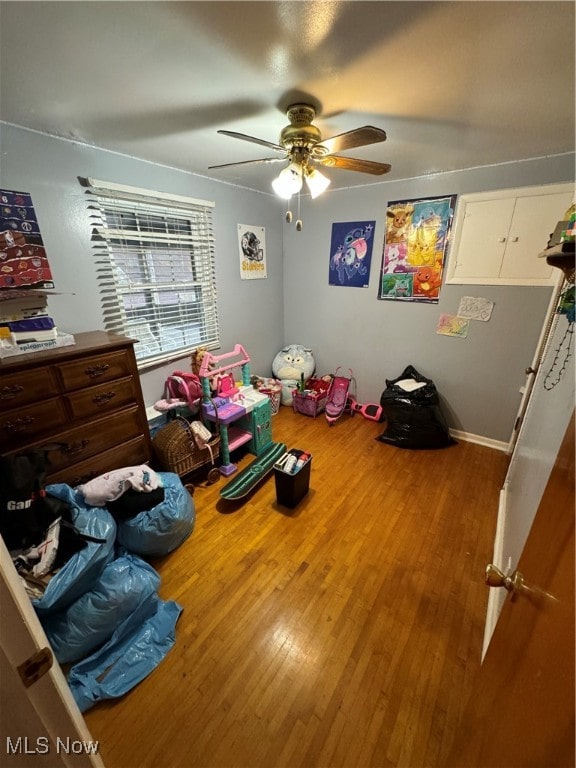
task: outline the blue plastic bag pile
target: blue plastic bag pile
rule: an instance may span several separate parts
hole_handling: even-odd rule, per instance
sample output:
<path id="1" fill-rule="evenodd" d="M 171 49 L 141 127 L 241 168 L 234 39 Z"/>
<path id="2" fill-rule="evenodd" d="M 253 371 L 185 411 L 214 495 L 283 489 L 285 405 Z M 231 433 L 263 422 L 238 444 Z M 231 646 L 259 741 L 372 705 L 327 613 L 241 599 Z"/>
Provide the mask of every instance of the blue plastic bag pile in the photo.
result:
<path id="1" fill-rule="evenodd" d="M 47 485 L 46 493 L 68 503 L 72 509 L 72 521 L 80 532 L 101 541 L 88 541 L 85 547 L 71 557 L 50 580 L 42 596 L 32 601 L 58 662 L 73 664 L 68 673 L 68 682 L 80 710 L 84 711 L 100 701 L 124 695 L 155 669 L 175 643 L 175 628 L 182 609 L 176 602 L 159 599 L 160 576 L 142 557 L 166 555 L 182 544 L 193 531 L 195 516 L 193 500 L 176 473 L 156 473 L 157 482 L 163 489 L 163 501 L 127 519 L 120 519 L 82 486 L 74 488 L 64 484 Z"/>

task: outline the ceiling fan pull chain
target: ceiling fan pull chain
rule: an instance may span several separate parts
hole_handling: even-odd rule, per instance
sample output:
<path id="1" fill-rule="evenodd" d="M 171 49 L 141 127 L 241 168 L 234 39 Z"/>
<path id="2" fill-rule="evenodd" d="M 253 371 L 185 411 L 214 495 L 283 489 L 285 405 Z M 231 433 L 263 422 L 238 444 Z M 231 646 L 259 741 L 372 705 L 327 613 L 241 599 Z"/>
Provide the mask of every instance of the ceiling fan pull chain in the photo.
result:
<path id="1" fill-rule="evenodd" d="M 298 231 L 302 231 L 302 225 L 300 210 L 301 193 L 299 191 L 298 194 L 298 206 L 297 204 L 298 212 L 298 218 L 296 222 L 296 230 Z"/>

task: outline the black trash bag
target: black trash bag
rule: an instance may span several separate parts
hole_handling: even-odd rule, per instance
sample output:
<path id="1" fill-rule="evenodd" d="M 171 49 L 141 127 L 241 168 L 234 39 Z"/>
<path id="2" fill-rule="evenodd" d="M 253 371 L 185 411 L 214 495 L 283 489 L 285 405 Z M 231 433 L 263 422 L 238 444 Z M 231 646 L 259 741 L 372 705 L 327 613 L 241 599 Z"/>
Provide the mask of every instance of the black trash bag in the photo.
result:
<path id="1" fill-rule="evenodd" d="M 432 380 L 421 375 L 411 364 L 395 380 L 386 380 L 386 388 L 382 393 L 380 401 L 387 424 L 386 431 L 375 439 L 401 448 L 420 449 L 433 449 L 447 447 L 456 443 L 449 433 L 448 427 L 440 407 L 438 393 Z M 422 386 L 412 389 L 398 384 L 407 380 L 412 380 Z"/>
<path id="2" fill-rule="evenodd" d="M 24 453 L 0 457 L 0 532 L 9 550 L 25 548 L 42 542 L 42 536 L 50 524 L 58 516 L 45 504 L 43 489 L 47 471 L 46 452 L 31 450 Z"/>

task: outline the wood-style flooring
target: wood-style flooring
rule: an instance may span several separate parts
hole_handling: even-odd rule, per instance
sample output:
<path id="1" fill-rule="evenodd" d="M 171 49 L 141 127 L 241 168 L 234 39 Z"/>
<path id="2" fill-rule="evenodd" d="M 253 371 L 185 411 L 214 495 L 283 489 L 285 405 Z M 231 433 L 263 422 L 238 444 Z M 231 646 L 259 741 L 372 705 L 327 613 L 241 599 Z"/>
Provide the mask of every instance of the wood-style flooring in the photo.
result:
<path id="1" fill-rule="evenodd" d="M 152 563 L 161 575 L 161 597 L 177 601 L 183 608 L 173 649 L 153 673 L 122 699 L 101 703 L 85 714 L 87 723 L 107 768 L 388 768 L 434 768 L 445 764 L 461 713 L 479 668 L 488 591 L 482 579 L 492 555 L 499 493 L 509 460 L 505 454 L 466 441 L 442 450 L 407 451 L 376 441 L 384 425 L 345 415 L 331 428 L 322 414 L 314 420 L 283 406 L 273 420 L 273 439 L 312 452 L 310 492 L 293 511 L 277 505 L 273 474 L 243 504 L 223 502 L 218 494 L 226 479 L 210 486 L 197 484 L 194 495 L 196 518 L 193 534 L 178 550 Z M 241 470 L 254 458 L 246 453 L 238 462 Z"/>

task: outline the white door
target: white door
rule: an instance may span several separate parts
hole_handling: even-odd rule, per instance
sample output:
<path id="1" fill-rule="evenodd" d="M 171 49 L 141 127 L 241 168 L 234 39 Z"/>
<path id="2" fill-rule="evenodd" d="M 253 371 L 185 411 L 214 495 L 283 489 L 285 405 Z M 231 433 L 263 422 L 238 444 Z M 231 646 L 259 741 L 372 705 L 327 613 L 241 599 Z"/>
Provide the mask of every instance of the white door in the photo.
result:
<path id="1" fill-rule="evenodd" d="M 575 469 L 574 418 L 573 416 L 552 471 L 519 563 L 523 581 L 518 578 L 513 584 L 504 585 L 497 574 L 491 573 L 491 583 L 503 591 L 505 587 L 514 589 L 508 595 L 483 664 L 474 682 L 470 698 L 458 727 L 450 758 L 442 765 L 460 768 L 485 766 L 574 768 L 575 760 L 574 686 L 575 682 L 575 625 L 574 540 Z"/>
<path id="2" fill-rule="evenodd" d="M 534 384 L 501 493 L 493 558 L 492 562 L 508 575 L 516 569 L 560 446 L 575 404 L 575 375 L 572 356 L 561 376 L 559 377 L 566 351 L 564 345 L 568 324 L 566 315 L 559 315 L 554 325 L 541 363 L 534 379 Z M 506 596 L 505 590 L 491 590 L 489 596 L 483 653 L 485 653 Z"/>
<path id="3" fill-rule="evenodd" d="M 49 648 L 49 644 L 38 618 L 12 563 L 8 550 L 0 536 L 0 724 L 0 765 L 22 768 L 105 768 L 98 754 L 98 744 L 92 740 L 83 718 L 75 702 L 58 663 L 54 660 L 51 668 L 35 682 L 26 687 L 18 670 L 20 666 L 41 649 Z"/>
<path id="4" fill-rule="evenodd" d="M 537 346 L 530 366 L 526 368 L 526 380 L 520 391 L 522 396 L 519 408 L 508 446 L 508 453 L 512 453 L 516 443 L 533 390 L 536 375 L 546 354 L 559 318 L 556 311 L 564 283 L 563 274 L 558 271 L 558 281 L 552 293 Z"/>

